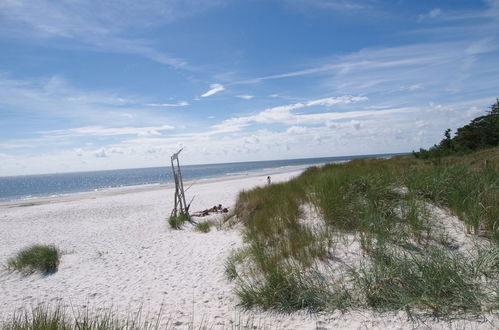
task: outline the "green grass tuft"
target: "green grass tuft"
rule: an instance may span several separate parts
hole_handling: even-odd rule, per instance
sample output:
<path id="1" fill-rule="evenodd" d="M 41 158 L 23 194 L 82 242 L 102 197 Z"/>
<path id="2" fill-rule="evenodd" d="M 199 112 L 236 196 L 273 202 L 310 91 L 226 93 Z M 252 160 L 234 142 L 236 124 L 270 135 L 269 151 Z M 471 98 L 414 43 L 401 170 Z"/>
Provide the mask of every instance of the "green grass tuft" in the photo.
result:
<path id="1" fill-rule="evenodd" d="M 184 213 L 181 213 L 176 216 L 170 216 L 168 220 L 168 222 L 171 228 L 174 229 L 178 230 L 182 228 L 185 223 L 186 222 L 190 219 L 189 218 L 188 214 Z"/>
<path id="2" fill-rule="evenodd" d="M 179 329 L 176 320 L 168 317 L 163 317 L 161 309 L 158 314 L 151 317 L 144 317 L 141 310 L 134 313 L 130 313 L 124 318 L 118 318 L 111 308 L 96 313 L 89 310 L 88 307 L 80 310 L 71 308 L 71 312 L 65 307 L 42 304 L 35 307 L 22 309 L 9 318 L 0 317 L 0 329 L 3 330 L 132 330 L 139 329 L 144 330 L 175 329 Z M 252 319 L 236 314 L 236 318 L 231 322 L 227 329 L 264 329 L 268 328 Z M 203 319 L 196 325 L 193 320 L 186 323 L 181 322 L 181 329 L 195 329 L 204 330 L 213 329 L 214 325 L 207 324 Z"/>
<path id="3" fill-rule="evenodd" d="M 18 252 L 15 257 L 9 259 L 7 263 L 7 269 L 16 270 L 26 274 L 30 274 L 36 271 L 39 271 L 43 273 L 48 274 L 56 272 L 60 261 L 60 252 L 54 245 L 33 245 Z"/>
<path id="4" fill-rule="evenodd" d="M 372 265 L 361 268 L 357 276 L 357 283 L 364 294 L 368 305 L 375 308 L 409 310 L 415 308 L 430 310 L 435 314 L 449 314 L 456 311 L 473 312 L 480 312 L 480 300 L 482 295 L 474 279 L 471 264 L 460 256 L 447 253 L 441 248 L 431 247 L 420 253 L 407 253 L 401 254 L 391 253 L 384 249 L 375 250 L 372 260 Z"/>
<path id="5" fill-rule="evenodd" d="M 196 231 L 204 233 L 208 233 L 210 231 L 211 227 L 215 225 L 215 223 L 216 222 L 208 220 L 210 221 L 198 222 L 200 223 L 196 224 L 195 229 Z"/>

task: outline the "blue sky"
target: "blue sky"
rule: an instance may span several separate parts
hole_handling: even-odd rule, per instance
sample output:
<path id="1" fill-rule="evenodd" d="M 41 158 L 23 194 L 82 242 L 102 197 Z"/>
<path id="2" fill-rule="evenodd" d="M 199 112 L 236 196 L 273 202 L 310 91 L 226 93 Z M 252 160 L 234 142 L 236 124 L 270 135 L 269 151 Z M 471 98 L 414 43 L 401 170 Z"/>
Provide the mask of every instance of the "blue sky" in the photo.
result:
<path id="1" fill-rule="evenodd" d="M 155 0 L 94 0 L 0 0 L 0 175 L 64 172 L 168 165 L 170 154 L 184 146 L 181 162 L 187 164 L 403 152 L 430 146 L 439 141 L 446 128 L 456 129 L 486 111 L 499 95 L 499 0 L 414 1 L 410 0 Z"/>

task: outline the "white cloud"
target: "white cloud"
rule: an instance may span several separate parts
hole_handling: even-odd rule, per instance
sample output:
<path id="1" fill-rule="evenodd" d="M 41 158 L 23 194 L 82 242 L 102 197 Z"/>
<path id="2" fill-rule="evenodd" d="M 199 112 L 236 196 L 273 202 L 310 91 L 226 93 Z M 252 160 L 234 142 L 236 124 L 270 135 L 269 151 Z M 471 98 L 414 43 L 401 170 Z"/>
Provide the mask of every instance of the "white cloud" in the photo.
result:
<path id="1" fill-rule="evenodd" d="M 424 88 L 422 84 L 411 84 L 413 85 L 405 86 L 401 87 L 400 90 L 403 91 L 415 91 L 420 90 Z"/>
<path id="2" fill-rule="evenodd" d="M 88 156 L 93 156 L 97 158 L 109 158 L 113 156 L 117 156 L 121 157 L 134 155 L 135 151 L 133 148 L 125 147 L 127 148 L 122 147 L 112 146 L 106 146 L 93 150 L 84 150 L 80 148 L 74 150 L 78 158 L 83 159 L 88 159 Z"/>
<path id="3" fill-rule="evenodd" d="M 484 114 L 484 110 L 479 108 L 475 106 L 472 106 L 466 111 L 466 115 L 471 118 L 475 117 L 479 115 L 483 115 Z"/>
<path id="4" fill-rule="evenodd" d="M 161 131 L 173 129 L 175 127 L 168 125 L 163 125 L 161 126 L 139 127 L 126 127 L 116 128 L 97 126 L 89 126 L 83 127 L 58 130 L 43 131 L 38 133 L 48 135 L 76 136 L 105 136 L 128 135 L 150 136 L 153 135 L 161 135 Z"/>
<path id="5" fill-rule="evenodd" d="M 236 97 L 246 100 L 249 100 L 254 98 L 254 96 L 252 95 L 237 95 Z"/>
<path id="6" fill-rule="evenodd" d="M 425 14 L 419 15 L 418 18 L 421 21 L 427 19 L 434 19 L 442 15 L 442 10 L 439 8 L 434 8 L 427 13 Z"/>
<path id="7" fill-rule="evenodd" d="M 302 103 L 297 103 L 270 108 L 262 111 L 255 115 L 231 118 L 224 121 L 220 124 L 212 126 L 215 130 L 214 132 L 219 133 L 236 132 L 253 123 L 263 123 L 265 124 L 278 123 L 290 125 L 307 124 L 321 124 L 328 121 L 349 118 L 354 118 L 374 115 L 378 115 L 403 111 L 405 109 L 392 109 L 377 111 L 362 111 L 336 112 L 305 114 L 296 114 L 291 111 L 294 110 L 309 107 L 320 106 L 329 107 L 338 104 L 348 104 L 354 102 L 366 101 L 368 97 L 342 96 L 340 97 L 332 97 L 309 101 Z"/>
<path id="8" fill-rule="evenodd" d="M 120 141 L 101 145 L 95 144 L 78 147 L 71 147 L 65 151 L 25 155 L 10 156 L 0 161 L 0 171 L 3 175 L 90 170 L 155 166 L 164 166 L 165 155 L 169 155 L 178 150 L 179 145 L 185 146 L 182 160 L 184 164 L 257 160 L 328 156 L 334 155 L 369 154 L 388 152 L 404 152 L 430 146 L 442 139 L 442 132 L 449 127 L 454 129 L 467 123 L 470 119 L 466 113 L 472 106 L 485 111 L 495 98 L 486 98 L 457 103 L 442 103 L 450 110 L 446 112 L 432 111 L 426 104 L 405 109 L 387 109 L 383 105 L 380 112 L 372 111 L 371 115 L 365 116 L 367 112 L 361 111 L 363 117 L 356 117 L 355 112 L 334 112 L 331 116 L 337 114 L 345 116 L 338 121 L 314 118 L 314 125 L 295 123 L 288 127 L 269 127 L 256 130 L 242 130 L 226 135 L 215 135 L 210 131 L 192 131 L 188 133 L 157 136 L 130 136 Z M 303 116 L 308 114 L 297 114 L 290 110 L 293 116 Z M 328 113 L 320 113 L 312 115 L 331 115 Z M 396 110 L 390 113 L 383 110 Z M 47 144 L 45 140 L 39 143 Z M 304 110 L 309 108 L 298 108 Z"/>
<path id="9" fill-rule="evenodd" d="M 75 154 L 80 157 L 84 155 L 84 152 L 82 148 L 77 148 L 75 149 L 74 150 Z"/>
<path id="10" fill-rule="evenodd" d="M 99 90 L 77 89 L 62 77 L 54 76 L 46 78 L 24 79 L 12 79 L 0 73 L 0 111 L 11 111 L 13 120 L 19 122 L 27 118 L 43 114 L 44 119 L 52 121 L 46 130 L 54 128 L 67 127 L 73 122 L 80 126 L 99 126 L 103 123 L 111 123 L 116 127 L 128 127 L 137 125 L 150 126 L 157 126 L 157 123 L 172 123 L 171 113 L 164 111 L 160 112 L 144 106 L 145 102 L 144 98 L 137 96 L 124 97 L 115 91 Z M 23 130 L 27 136 L 36 134 L 35 128 L 27 127 Z"/>
<path id="11" fill-rule="evenodd" d="M 299 126 L 292 126 L 286 130 L 286 133 L 291 134 L 303 134 L 307 132 L 308 130 L 308 128 L 307 127 Z"/>
<path id="12" fill-rule="evenodd" d="M 157 104 L 159 103 L 154 103 L 146 104 L 147 106 L 156 107 L 182 107 L 187 106 L 190 104 L 186 101 L 180 101 L 176 103 L 163 103 Z"/>
<path id="13" fill-rule="evenodd" d="M 428 14 L 429 17 L 434 18 L 438 16 L 442 13 L 442 10 L 439 8 L 434 8 L 436 9 L 432 9 Z"/>
<path id="14" fill-rule="evenodd" d="M 366 101 L 369 99 L 366 97 L 340 96 L 342 97 L 332 97 L 315 100 L 310 101 L 306 103 L 306 106 L 317 106 L 315 105 L 330 107 L 334 105 L 343 103 L 344 104 L 348 104 L 353 102 Z"/>
<path id="15" fill-rule="evenodd" d="M 356 120 L 351 120 L 350 123 L 350 125 L 356 129 L 356 130 L 360 130 L 361 126 L 362 128 L 362 123 Z"/>
<path id="16" fill-rule="evenodd" d="M 224 90 L 225 90 L 224 86 L 220 84 L 211 84 L 210 86 L 210 90 L 205 93 L 200 96 L 202 97 L 208 97 Z"/>
<path id="17" fill-rule="evenodd" d="M 283 0 L 289 5 L 296 9 L 302 11 L 310 8 L 323 11 L 326 10 L 338 11 L 343 13 L 348 12 L 355 12 L 368 9 L 374 10 L 370 2 L 362 0 L 301 0 Z"/>
<path id="18" fill-rule="evenodd" d="M 105 148 L 102 148 L 100 149 L 96 151 L 95 151 L 94 155 L 98 158 L 107 158 L 108 156 L 108 155 Z"/>

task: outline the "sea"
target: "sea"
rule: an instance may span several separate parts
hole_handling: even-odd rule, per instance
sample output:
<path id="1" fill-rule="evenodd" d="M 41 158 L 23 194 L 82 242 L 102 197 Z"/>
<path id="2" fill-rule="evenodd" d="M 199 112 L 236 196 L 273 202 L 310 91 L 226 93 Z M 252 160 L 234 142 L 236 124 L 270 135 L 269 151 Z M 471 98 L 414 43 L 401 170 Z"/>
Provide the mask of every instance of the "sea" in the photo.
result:
<path id="1" fill-rule="evenodd" d="M 7 202 L 48 197 L 54 197 L 71 194 L 104 190 L 122 187 L 169 183 L 173 183 L 172 171 L 171 167 L 154 167 L 150 168 L 140 168 L 83 172 L 12 176 L 0 176 L 0 203 Z M 200 180 L 235 175 L 249 175 L 259 173 L 286 171 L 290 167 L 342 162 L 360 158 L 376 158 L 396 156 L 400 154 L 378 154 L 374 155 L 361 155 L 337 157 L 312 158 L 260 161 L 194 165 L 181 165 L 182 176 L 184 181 Z"/>

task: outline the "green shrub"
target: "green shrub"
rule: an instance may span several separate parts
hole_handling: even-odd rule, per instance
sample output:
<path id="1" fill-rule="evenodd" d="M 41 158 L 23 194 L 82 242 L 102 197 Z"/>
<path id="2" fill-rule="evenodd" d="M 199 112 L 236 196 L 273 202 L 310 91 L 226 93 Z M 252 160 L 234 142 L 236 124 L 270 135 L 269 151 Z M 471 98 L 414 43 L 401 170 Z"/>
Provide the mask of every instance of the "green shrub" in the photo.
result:
<path id="1" fill-rule="evenodd" d="M 168 222 L 171 228 L 178 230 L 182 228 L 185 223 L 185 222 L 189 220 L 189 218 L 188 214 L 184 213 L 180 213 L 176 216 L 173 216 L 173 215 L 169 217 Z"/>
<path id="2" fill-rule="evenodd" d="M 33 245 L 18 252 L 16 256 L 8 260 L 7 268 L 19 271 L 23 273 L 28 274 L 38 271 L 48 274 L 57 271 L 60 260 L 60 252 L 54 245 Z"/>
<path id="3" fill-rule="evenodd" d="M 196 231 L 204 233 L 208 233 L 213 225 L 215 225 L 216 224 L 212 221 L 203 221 L 205 222 L 201 222 L 197 224 L 196 223 L 195 229 Z"/>

